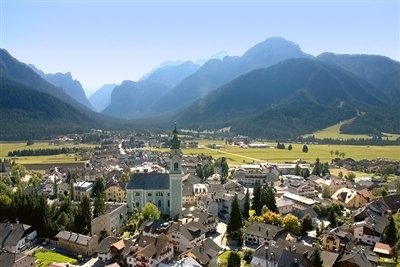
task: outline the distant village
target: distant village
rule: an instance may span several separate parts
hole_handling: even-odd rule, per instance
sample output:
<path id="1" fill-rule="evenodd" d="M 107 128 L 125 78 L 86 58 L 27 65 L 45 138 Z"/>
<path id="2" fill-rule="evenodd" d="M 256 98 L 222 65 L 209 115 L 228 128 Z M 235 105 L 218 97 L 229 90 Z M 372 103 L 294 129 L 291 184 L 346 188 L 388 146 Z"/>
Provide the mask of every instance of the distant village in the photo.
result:
<path id="1" fill-rule="evenodd" d="M 47 266 L 127 266 L 131 267 L 236 266 L 277 267 L 284 266 L 349 267 L 396 266 L 400 250 L 398 230 L 400 226 L 400 179 L 381 175 L 356 179 L 349 174 L 331 175 L 328 169 L 333 166 L 345 168 L 350 171 L 365 171 L 378 174 L 384 168 L 400 173 L 400 162 L 377 159 L 358 161 L 338 157 L 328 163 L 299 161 L 286 163 L 261 163 L 245 162 L 236 166 L 229 166 L 225 158 L 212 158 L 206 155 L 183 155 L 181 148 L 198 148 L 197 138 L 185 139 L 176 128 L 168 135 L 135 135 L 122 137 L 116 133 L 94 141 L 101 145 L 93 149 L 80 152 L 79 157 L 85 160 L 71 165 L 21 166 L 16 155 L 0 163 L 0 267 Z M 77 259 L 73 263 L 48 260 L 48 265 L 40 265 L 36 254 L 51 251 Z M 226 144 L 250 148 L 268 146 L 243 136 L 237 136 L 225 140 Z M 54 144 L 85 141 L 83 137 L 70 136 L 50 141 Z M 165 152 L 159 148 L 170 148 Z M 86 136 L 88 143 L 91 136 Z"/>

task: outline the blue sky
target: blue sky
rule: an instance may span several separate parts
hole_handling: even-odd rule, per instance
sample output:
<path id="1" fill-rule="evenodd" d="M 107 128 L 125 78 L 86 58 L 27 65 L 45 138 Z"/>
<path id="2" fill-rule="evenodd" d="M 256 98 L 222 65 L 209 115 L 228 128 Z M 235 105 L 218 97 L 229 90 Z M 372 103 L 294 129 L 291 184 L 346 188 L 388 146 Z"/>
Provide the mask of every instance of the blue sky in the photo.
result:
<path id="1" fill-rule="evenodd" d="M 197 60 L 207 58 L 222 50 L 231 55 L 240 55 L 255 44 L 273 36 L 281 36 L 300 45 L 303 51 L 315 55 L 324 52 L 378 54 L 388 56 L 396 60 L 400 60 L 399 47 L 399 1 L 235 1 L 138 1 L 37 1 L 1 0 L 1 47 L 6 49 L 16 58 L 26 63 L 31 63 L 46 72 L 69 72 L 84 85 L 85 90 L 91 91 L 106 83 L 119 83 L 124 80 L 136 80 L 167 60 Z"/>

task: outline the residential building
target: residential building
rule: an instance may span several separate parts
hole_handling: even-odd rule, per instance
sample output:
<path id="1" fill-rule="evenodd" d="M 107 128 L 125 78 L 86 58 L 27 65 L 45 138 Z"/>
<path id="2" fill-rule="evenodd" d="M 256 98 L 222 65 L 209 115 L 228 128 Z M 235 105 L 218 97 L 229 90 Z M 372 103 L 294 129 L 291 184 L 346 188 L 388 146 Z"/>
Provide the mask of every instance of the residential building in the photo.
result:
<path id="1" fill-rule="evenodd" d="M 27 255 L 20 253 L 13 253 L 5 251 L 4 252 L 0 251 L 0 261 L 1 267 L 31 267 L 35 265 L 35 259 L 33 256 Z"/>
<path id="2" fill-rule="evenodd" d="M 0 249 L 10 252 L 17 253 L 22 251 L 32 246 L 36 242 L 37 238 L 37 232 L 32 226 L 24 224 L 18 223 L 0 223 Z"/>
<path id="3" fill-rule="evenodd" d="M 104 191 L 106 198 L 107 201 L 124 202 L 126 202 L 126 197 L 125 184 L 120 182 L 114 181 L 107 183 Z"/>
<path id="4" fill-rule="evenodd" d="M 374 217 L 367 217 L 364 221 L 353 223 L 350 227 L 350 231 L 353 233 L 354 237 L 360 241 L 369 245 L 373 245 L 376 243 L 381 241 L 381 238 L 384 230 L 390 221 L 385 217 L 379 216 Z"/>
<path id="5" fill-rule="evenodd" d="M 208 238 L 207 238 L 199 245 L 183 253 L 180 257 L 188 257 L 192 258 L 201 264 L 201 266 L 216 267 L 218 266 L 218 256 L 222 248 L 215 243 L 212 239 Z"/>
<path id="6" fill-rule="evenodd" d="M 301 196 L 288 192 L 287 192 L 283 194 L 283 198 L 286 199 L 292 200 L 294 204 L 294 208 L 302 209 L 306 209 L 312 207 L 317 203 L 315 200 Z"/>
<path id="7" fill-rule="evenodd" d="M 126 258 L 130 251 L 130 247 L 134 244 L 134 241 L 130 239 L 123 239 L 115 237 L 109 236 L 102 240 L 97 247 L 96 250 L 99 260 L 105 263 L 114 262 L 125 262 Z"/>
<path id="8" fill-rule="evenodd" d="M 289 213 L 291 213 L 293 210 L 294 204 L 292 200 L 286 199 L 276 199 L 276 205 L 279 211 L 279 214 L 283 215 Z"/>
<path id="9" fill-rule="evenodd" d="M 318 192 L 316 191 L 314 186 L 310 183 L 305 182 L 293 181 L 288 184 L 288 188 L 287 191 L 294 194 L 305 197 L 312 198 L 318 195 Z"/>
<path id="10" fill-rule="evenodd" d="M 92 219 L 91 224 L 91 234 L 99 237 L 114 236 L 118 235 L 118 230 L 123 226 L 127 219 L 127 213 L 128 211 L 126 203 L 119 203 L 105 202 L 105 210 L 104 214 Z"/>
<path id="11" fill-rule="evenodd" d="M 56 240 L 56 245 L 62 248 L 78 254 L 90 256 L 94 254 L 96 250 L 98 243 L 98 236 L 91 236 L 93 237 L 83 235 L 68 231 L 61 231 L 55 236 Z"/>
<path id="12" fill-rule="evenodd" d="M 353 189 L 347 188 L 341 188 L 335 192 L 331 197 L 334 203 L 342 204 L 347 208 L 358 208 L 364 204 L 369 202 L 368 201 L 362 194 Z"/>
<path id="13" fill-rule="evenodd" d="M 283 233 L 283 228 L 277 226 L 264 223 L 254 222 L 249 224 L 245 231 L 245 242 L 249 244 L 256 244 L 261 245 L 265 243 L 270 240 L 274 239 L 278 234 Z"/>
<path id="14" fill-rule="evenodd" d="M 355 239 L 351 234 L 341 230 L 339 228 L 335 228 L 330 231 L 330 232 L 322 234 L 320 238 L 322 248 L 326 250 L 331 251 L 338 253 L 340 252 L 341 253 L 345 251 L 348 247 L 350 245 L 355 241 Z"/>
<path id="15" fill-rule="evenodd" d="M 94 184 L 91 182 L 77 182 L 73 184 L 75 190 L 74 199 L 76 201 L 81 201 L 86 195 L 86 197 L 90 197 L 91 196 Z"/>
<path id="16" fill-rule="evenodd" d="M 142 235 L 137 239 L 132 247 L 130 252 L 127 256 L 126 261 L 128 267 L 153 267 L 157 266 L 160 262 L 167 262 L 171 261 L 174 252 L 172 244 L 169 238 L 165 234 L 161 234 L 157 237 L 151 237 Z"/>

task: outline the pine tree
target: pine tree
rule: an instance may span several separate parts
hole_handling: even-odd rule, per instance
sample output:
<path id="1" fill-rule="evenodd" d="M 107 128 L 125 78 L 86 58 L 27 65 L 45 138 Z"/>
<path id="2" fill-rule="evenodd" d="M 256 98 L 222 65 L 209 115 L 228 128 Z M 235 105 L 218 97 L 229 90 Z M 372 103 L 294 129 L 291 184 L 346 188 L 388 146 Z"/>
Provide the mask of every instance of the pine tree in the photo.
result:
<path id="1" fill-rule="evenodd" d="M 275 194 L 273 186 L 273 184 L 272 183 L 270 187 L 267 183 L 262 187 L 261 194 L 261 202 L 260 200 L 261 207 L 265 207 L 264 206 L 269 210 L 273 212 L 278 213 L 278 209 L 276 205 Z"/>
<path id="2" fill-rule="evenodd" d="M 385 229 L 383 233 L 383 242 L 389 244 L 390 246 L 394 246 L 398 240 L 397 231 L 395 223 L 392 215 L 390 213 L 389 223 Z"/>
<path id="3" fill-rule="evenodd" d="M 289 144 L 288 149 L 290 152 L 292 150 L 292 146 L 293 145 Z"/>
<path id="4" fill-rule="evenodd" d="M 321 258 L 320 251 L 318 248 L 314 250 L 310 258 L 310 263 L 311 263 L 313 267 L 323 267 L 323 262 Z"/>
<path id="5" fill-rule="evenodd" d="M 232 202 L 231 207 L 230 218 L 227 227 L 227 231 L 228 235 L 230 235 L 237 234 L 239 229 L 243 227 L 242 217 L 241 214 L 236 194 Z"/>
<path id="6" fill-rule="evenodd" d="M 103 214 L 105 210 L 105 197 L 104 193 L 100 193 L 102 194 L 97 195 L 94 200 L 94 204 L 93 217 L 95 218 Z"/>
<path id="7" fill-rule="evenodd" d="M 308 216 L 310 215 L 307 215 L 302 219 L 301 224 L 301 234 L 304 236 L 306 236 L 308 231 L 311 231 L 313 228 L 312 221 L 310 217 Z"/>
<path id="8" fill-rule="evenodd" d="M 261 214 L 262 207 L 261 200 L 261 186 L 259 182 L 260 181 L 256 181 L 253 191 L 253 198 L 252 209 L 254 209 L 257 216 L 260 216 Z"/>
<path id="9" fill-rule="evenodd" d="M 303 170 L 302 171 L 302 175 L 305 179 L 306 178 L 310 176 L 310 172 L 308 168 L 307 168 Z"/>
<path id="10" fill-rule="evenodd" d="M 297 163 L 294 169 L 294 174 L 298 176 L 301 174 L 301 169 L 299 165 Z"/>
<path id="11" fill-rule="evenodd" d="M 241 265 L 241 260 L 240 255 L 236 252 L 230 252 L 228 259 L 227 266 L 232 267 L 240 267 Z"/>
<path id="12" fill-rule="evenodd" d="M 336 214 L 333 208 L 332 210 L 331 208 L 328 219 L 331 225 L 331 227 L 336 227 L 337 225 Z"/>
<path id="13" fill-rule="evenodd" d="M 77 213 L 75 217 L 75 231 L 82 234 L 87 232 L 90 231 L 91 225 L 92 216 L 91 211 L 91 205 L 89 197 L 85 196 L 84 196 L 81 201 L 78 207 Z"/>
<path id="14" fill-rule="evenodd" d="M 315 175 L 320 176 L 321 172 L 321 166 L 319 158 L 317 157 L 316 161 L 314 165 L 314 167 L 312 171 L 312 174 Z"/>
<path id="15" fill-rule="evenodd" d="M 307 145 L 303 145 L 302 152 L 307 153 L 308 151 L 308 146 Z"/>
<path id="16" fill-rule="evenodd" d="M 243 212 L 243 218 L 247 219 L 248 218 L 249 218 L 250 202 L 250 196 L 248 188 L 246 191 L 244 207 Z"/>

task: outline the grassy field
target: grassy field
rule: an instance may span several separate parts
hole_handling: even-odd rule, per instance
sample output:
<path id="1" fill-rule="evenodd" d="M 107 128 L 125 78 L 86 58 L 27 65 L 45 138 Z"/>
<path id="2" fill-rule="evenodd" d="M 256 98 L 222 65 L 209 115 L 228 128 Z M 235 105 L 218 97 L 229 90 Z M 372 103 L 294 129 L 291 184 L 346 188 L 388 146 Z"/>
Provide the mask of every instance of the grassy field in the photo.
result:
<path id="1" fill-rule="evenodd" d="M 8 152 L 16 150 L 33 149 L 49 149 L 53 148 L 74 147 L 93 147 L 96 145 L 86 144 L 67 144 L 55 145 L 51 145 L 47 142 L 43 141 L 38 141 L 33 144 L 33 145 L 28 146 L 27 147 L 26 142 L 0 142 L 0 157 L 6 157 L 8 153 Z"/>
<path id="2" fill-rule="evenodd" d="M 340 127 L 344 124 L 349 123 L 353 120 L 351 119 L 352 120 L 347 120 L 321 130 L 304 136 L 310 136 L 314 135 L 316 137 L 314 138 L 322 139 L 326 138 L 335 139 L 347 140 L 348 139 L 367 139 L 371 138 L 371 136 L 359 134 L 346 134 L 340 133 Z M 395 140 L 400 137 L 400 134 L 381 133 L 385 136 L 383 137 L 386 138 L 386 137 L 390 140 Z"/>
<path id="3" fill-rule="evenodd" d="M 35 266 L 39 267 L 43 267 L 47 266 L 51 263 L 53 262 L 62 263 L 70 263 L 74 264 L 78 261 L 76 259 L 69 257 L 53 251 L 45 250 L 41 250 L 36 252 L 35 252 L 34 256 L 37 261 L 35 262 Z"/>
<path id="4" fill-rule="evenodd" d="M 331 174 L 337 176 L 338 176 L 340 171 L 341 173 L 342 171 L 343 177 L 347 175 L 348 175 L 349 172 L 351 172 L 355 174 L 357 179 L 358 178 L 364 176 L 371 177 L 371 174 L 361 172 L 357 171 L 350 171 L 344 168 L 339 168 L 335 169 L 329 169 L 330 173 Z"/>
<path id="5" fill-rule="evenodd" d="M 32 145 L 28 146 L 27 147 L 26 142 L 0 142 L 0 157 L 6 157 L 9 152 L 14 150 L 35 149 L 46 149 L 68 147 L 93 147 L 96 145 L 84 144 L 69 144 L 55 145 L 51 145 L 47 142 L 41 141 L 43 142 L 36 142 Z M 61 155 L 45 156 L 33 156 L 19 157 L 16 161 L 22 164 L 47 164 L 70 163 L 75 163 L 75 155 L 59 154 Z M 78 159 L 78 163 L 80 159 L 78 156 L 77 161 Z"/>
<path id="6" fill-rule="evenodd" d="M 195 155 L 204 154 L 212 156 L 213 158 L 226 157 L 229 164 L 238 165 L 245 163 L 258 162 L 291 162 L 298 159 L 301 159 L 311 163 L 314 162 L 318 156 L 323 163 L 329 161 L 336 156 L 335 155 L 331 156 L 330 151 L 336 151 L 337 150 L 345 153 L 345 157 L 350 157 L 357 160 L 363 159 L 386 158 L 384 159 L 400 160 L 400 146 L 361 146 L 339 145 L 308 145 L 308 153 L 303 153 L 302 150 L 303 144 L 292 144 L 293 149 L 291 151 L 272 148 L 245 148 L 228 146 L 224 148 L 214 150 L 205 148 L 185 149 L 182 150 L 183 154 L 191 154 Z M 169 151 L 166 149 L 162 151 Z"/>

